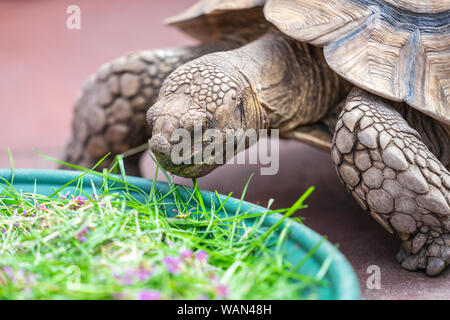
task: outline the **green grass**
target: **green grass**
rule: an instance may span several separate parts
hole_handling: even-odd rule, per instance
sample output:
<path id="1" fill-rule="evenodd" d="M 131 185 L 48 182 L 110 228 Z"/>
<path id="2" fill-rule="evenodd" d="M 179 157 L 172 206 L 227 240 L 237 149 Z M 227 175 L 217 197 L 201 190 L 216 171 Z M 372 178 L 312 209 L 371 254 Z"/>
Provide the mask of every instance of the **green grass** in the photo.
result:
<path id="1" fill-rule="evenodd" d="M 0 194 L 0 299 L 313 299 L 317 297 L 316 289 L 326 284 L 322 279 L 328 265 L 324 265 L 318 276 L 314 278 L 299 274 L 298 267 L 288 263 L 284 254 L 290 223 L 294 220 L 301 222 L 298 217 L 285 220 L 300 209 L 305 208 L 304 201 L 314 188 L 308 189 L 291 208 L 256 214 L 239 211 L 235 214 L 224 210 L 225 202 L 217 196 L 219 205 L 208 210 L 195 180 L 193 190 L 169 183 L 171 189 L 163 195 L 154 187 L 147 193 L 128 183 L 117 183 L 118 177 L 110 174 L 123 166 L 120 158 L 113 170 L 104 170 L 101 174 L 85 168 L 75 182 L 77 186 L 68 195 L 61 187 L 51 196 L 21 193 L 5 180 L 0 181 L 3 190 Z M 92 194 L 84 192 L 81 181 L 88 172 L 103 176 L 105 183 Z M 284 219 L 270 228 L 263 228 L 262 223 L 266 216 L 273 213 L 284 213 Z M 179 188 L 184 188 L 189 197 L 180 197 Z M 242 200 L 248 187 L 248 182 L 242 194 Z"/>

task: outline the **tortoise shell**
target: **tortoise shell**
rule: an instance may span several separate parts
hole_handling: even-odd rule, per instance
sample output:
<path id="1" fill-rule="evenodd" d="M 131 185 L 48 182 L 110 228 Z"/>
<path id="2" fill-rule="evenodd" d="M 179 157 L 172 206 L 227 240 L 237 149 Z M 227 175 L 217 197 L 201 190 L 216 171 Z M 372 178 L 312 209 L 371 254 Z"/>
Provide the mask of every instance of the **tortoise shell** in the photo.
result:
<path id="1" fill-rule="evenodd" d="M 323 47 L 326 61 L 335 72 L 355 85 L 375 94 L 394 101 L 404 101 L 414 108 L 446 124 L 450 124 L 450 0 L 294 0 L 203 0 L 174 18 L 168 20 L 168 23 L 176 26 L 191 35 L 203 41 L 209 41 L 218 38 L 232 27 L 239 32 L 249 32 L 258 24 L 263 24 L 264 19 L 276 26 L 280 31 L 297 40 Z"/>

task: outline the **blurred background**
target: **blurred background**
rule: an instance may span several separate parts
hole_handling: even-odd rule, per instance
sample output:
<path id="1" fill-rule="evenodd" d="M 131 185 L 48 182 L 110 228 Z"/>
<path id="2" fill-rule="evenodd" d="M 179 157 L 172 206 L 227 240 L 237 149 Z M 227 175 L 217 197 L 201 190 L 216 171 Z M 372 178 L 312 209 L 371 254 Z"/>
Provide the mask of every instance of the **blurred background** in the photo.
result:
<path id="1" fill-rule="evenodd" d="M 11 148 L 16 168 L 56 168 L 55 164 L 36 155 L 34 151 L 58 158 L 62 158 L 63 149 L 71 134 L 72 109 L 74 101 L 85 79 L 103 63 L 131 51 L 190 45 L 197 43 L 177 30 L 164 25 L 163 20 L 182 11 L 197 1 L 193 0 L 70 0 L 0 0 L 0 115 L 2 122 L 0 129 L 0 167 L 10 167 L 7 149 Z M 316 190 L 307 202 L 309 207 L 299 213 L 306 225 L 324 235 L 346 255 L 358 274 L 363 299 L 450 299 L 450 269 L 437 278 L 430 278 L 421 273 L 403 271 L 394 258 L 401 243 L 381 228 L 368 214 L 361 209 L 338 181 L 329 154 L 309 147 L 294 141 L 282 141 L 280 145 L 280 170 L 276 176 L 261 176 L 258 165 L 226 165 L 199 180 L 200 187 L 226 194 L 231 192 L 238 198 L 251 173 L 255 174 L 248 190 L 246 200 L 265 206 L 270 198 L 275 198 L 274 208 L 288 207 L 311 185 L 316 186 Z M 67 8 L 71 3 L 81 7 L 81 30 L 66 29 Z M 366 269 L 373 264 L 381 267 L 381 290 L 367 289 L 366 282 L 369 276 Z M 145 177 L 153 177 L 154 166 L 148 156 L 140 161 Z M 175 182 L 191 184 L 190 180 L 175 178 Z"/>

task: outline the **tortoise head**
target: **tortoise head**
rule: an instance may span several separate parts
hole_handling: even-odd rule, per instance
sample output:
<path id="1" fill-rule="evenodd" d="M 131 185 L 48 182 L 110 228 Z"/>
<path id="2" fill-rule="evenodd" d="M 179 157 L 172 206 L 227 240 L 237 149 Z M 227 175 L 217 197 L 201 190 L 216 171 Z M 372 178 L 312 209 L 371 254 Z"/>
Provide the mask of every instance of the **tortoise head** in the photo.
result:
<path id="1" fill-rule="evenodd" d="M 236 153 L 236 142 L 243 133 L 243 129 L 259 129 L 260 106 L 249 84 L 241 73 L 214 54 L 210 54 L 190 62 L 176 69 L 165 81 L 161 89 L 158 100 L 149 110 L 147 114 L 147 120 L 152 130 L 152 137 L 150 141 L 150 148 L 163 168 L 170 172 L 183 177 L 196 177 L 205 175 L 218 166 L 225 163 Z"/>

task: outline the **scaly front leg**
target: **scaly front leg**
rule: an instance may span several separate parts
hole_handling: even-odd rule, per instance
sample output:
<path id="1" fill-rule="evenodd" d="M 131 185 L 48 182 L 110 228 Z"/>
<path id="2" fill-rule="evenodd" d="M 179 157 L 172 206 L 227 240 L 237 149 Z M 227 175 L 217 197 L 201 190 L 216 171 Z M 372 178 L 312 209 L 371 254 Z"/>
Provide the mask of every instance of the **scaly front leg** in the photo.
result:
<path id="1" fill-rule="evenodd" d="M 404 242 L 398 258 L 403 268 L 410 270 L 425 269 L 428 275 L 438 275 L 450 262 L 450 175 L 448 169 L 430 150 L 424 142 L 424 138 L 414 129 L 408 123 L 390 102 L 355 87 L 348 97 L 337 124 L 332 149 L 332 157 L 337 169 L 337 173 L 347 188 L 362 207 L 368 211 L 390 233 L 396 232 Z M 442 135 L 434 137 L 435 152 L 440 154 L 442 161 L 448 163 L 448 147 L 449 137 L 442 129 Z M 429 134 L 424 130 L 436 131 L 430 127 L 434 121 L 427 119 L 428 130 L 420 126 L 424 136 Z M 439 141 L 444 142 L 439 148 Z M 421 114 L 416 117 L 427 117 Z"/>

